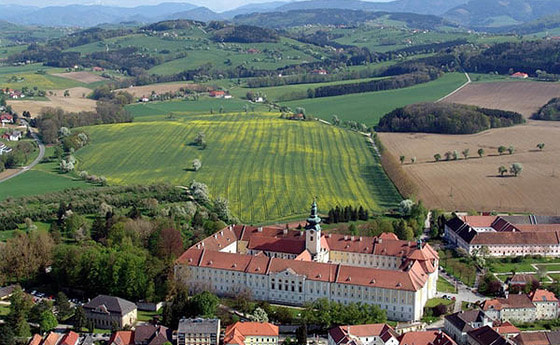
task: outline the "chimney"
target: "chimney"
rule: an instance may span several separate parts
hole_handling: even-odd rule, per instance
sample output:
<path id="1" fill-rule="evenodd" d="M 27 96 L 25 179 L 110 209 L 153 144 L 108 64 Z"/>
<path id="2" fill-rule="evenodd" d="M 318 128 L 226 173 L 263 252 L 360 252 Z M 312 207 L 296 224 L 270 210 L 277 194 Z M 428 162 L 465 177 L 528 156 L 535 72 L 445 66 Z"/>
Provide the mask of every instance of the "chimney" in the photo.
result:
<path id="1" fill-rule="evenodd" d="M 362 236 L 360 236 L 359 239 L 360 243 L 363 239 Z"/>
<path id="2" fill-rule="evenodd" d="M 378 238 L 378 243 L 381 244 L 382 244 L 382 238 Z"/>
<path id="3" fill-rule="evenodd" d="M 345 235 L 344 238 L 345 241 L 349 240 L 348 239 L 348 235 Z"/>
<path id="4" fill-rule="evenodd" d="M 260 233 L 264 232 L 263 231 L 263 228 L 262 227 L 258 227 L 257 231 Z"/>
<path id="5" fill-rule="evenodd" d="M 303 236 L 304 235 L 304 231 L 300 230 L 300 236 Z"/>
<path id="6" fill-rule="evenodd" d="M 351 241 L 354 241 L 355 237 L 354 239 L 354 236 L 351 236 Z"/>
<path id="7" fill-rule="evenodd" d="M 287 228 L 283 230 L 283 234 L 286 235 L 288 234 L 288 229 Z"/>

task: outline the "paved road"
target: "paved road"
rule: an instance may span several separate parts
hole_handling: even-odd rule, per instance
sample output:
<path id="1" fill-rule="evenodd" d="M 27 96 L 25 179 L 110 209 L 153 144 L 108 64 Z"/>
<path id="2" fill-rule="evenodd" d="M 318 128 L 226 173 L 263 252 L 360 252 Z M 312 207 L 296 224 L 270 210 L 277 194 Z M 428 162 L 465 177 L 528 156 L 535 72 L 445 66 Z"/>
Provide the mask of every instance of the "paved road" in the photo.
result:
<path id="1" fill-rule="evenodd" d="M 36 133 L 32 132 L 31 133 L 31 134 L 33 138 L 37 143 L 39 148 L 39 154 L 37 158 L 30 164 L 27 166 L 20 169 L 19 171 L 12 175 L 4 178 L 0 179 L 0 183 L 4 182 L 22 174 L 30 170 L 35 166 L 40 163 L 43 158 L 44 158 L 45 152 L 45 147 L 44 145 L 39 138 Z M 30 128 L 28 124 L 25 120 L 21 120 L 22 124 L 28 128 Z"/>

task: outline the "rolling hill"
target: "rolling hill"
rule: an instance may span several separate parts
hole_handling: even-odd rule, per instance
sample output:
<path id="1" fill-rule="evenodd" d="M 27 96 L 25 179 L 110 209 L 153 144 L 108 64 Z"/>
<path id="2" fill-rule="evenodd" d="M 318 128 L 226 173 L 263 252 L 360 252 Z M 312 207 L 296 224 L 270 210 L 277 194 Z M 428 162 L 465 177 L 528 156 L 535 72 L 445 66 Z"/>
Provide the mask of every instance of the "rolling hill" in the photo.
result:
<path id="1" fill-rule="evenodd" d="M 511 0 L 507 1 L 495 0 L 472 0 L 465 4 L 461 5 L 448 11 L 444 16 L 447 19 L 465 26 L 480 28 L 505 27 L 519 25 L 560 11 L 560 2 L 556 0 Z"/>

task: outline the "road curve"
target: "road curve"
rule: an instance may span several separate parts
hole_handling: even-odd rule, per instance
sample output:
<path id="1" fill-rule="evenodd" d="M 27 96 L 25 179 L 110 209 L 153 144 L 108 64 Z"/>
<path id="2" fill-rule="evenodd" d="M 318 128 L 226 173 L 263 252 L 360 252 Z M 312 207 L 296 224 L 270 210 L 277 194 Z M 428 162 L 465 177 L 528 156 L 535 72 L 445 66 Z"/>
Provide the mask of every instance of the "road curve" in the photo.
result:
<path id="1" fill-rule="evenodd" d="M 7 181 L 28 171 L 41 162 L 45 155 L 45 147 L 36 133 L 32 132 L 31 131 L 31 135 L 36 142 L 37 142 L 39 149 L 39 154 L 33 162 L 27 166 L 24 167 L 14 174 L 9 176 L 2 179 L 0 179 L 0 183 Z M 23 120 L 21 120 L 22 124 L 24 124 L 28 129 L 29 127 L 27 121 Z"/>

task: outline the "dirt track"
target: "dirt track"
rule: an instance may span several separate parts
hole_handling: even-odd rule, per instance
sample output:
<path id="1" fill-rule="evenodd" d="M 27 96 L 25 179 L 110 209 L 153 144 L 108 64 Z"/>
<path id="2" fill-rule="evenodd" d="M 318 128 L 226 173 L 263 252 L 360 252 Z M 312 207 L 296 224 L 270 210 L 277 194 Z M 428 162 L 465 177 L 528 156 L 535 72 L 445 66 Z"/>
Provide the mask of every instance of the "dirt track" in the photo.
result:
<path id="1" fill-rule="evenodd" d="M 106 80 L 106 79 L 96 74 L 89 72 L 85 71 L 80 72 L 58 73 L 52 75 L 64 78 L 73 80 L 87 84 L 96 82 Z"/>
<path id="2" fill-rule="evenodd" d="M 207 87 L 196 84 L 190 84 L 183 82 L 181 83 L 155 84 L 153 85 L 137 86 L 116 90 L 117 91 L 125 91 L 131 94 L 136 97 L 140 97 L 144 96 L 149 97 L 152 93 L 154 91 L 159 94 L 163 93 L 179 91 L 182 88 L 194 90 L 205 91 Z"/>

